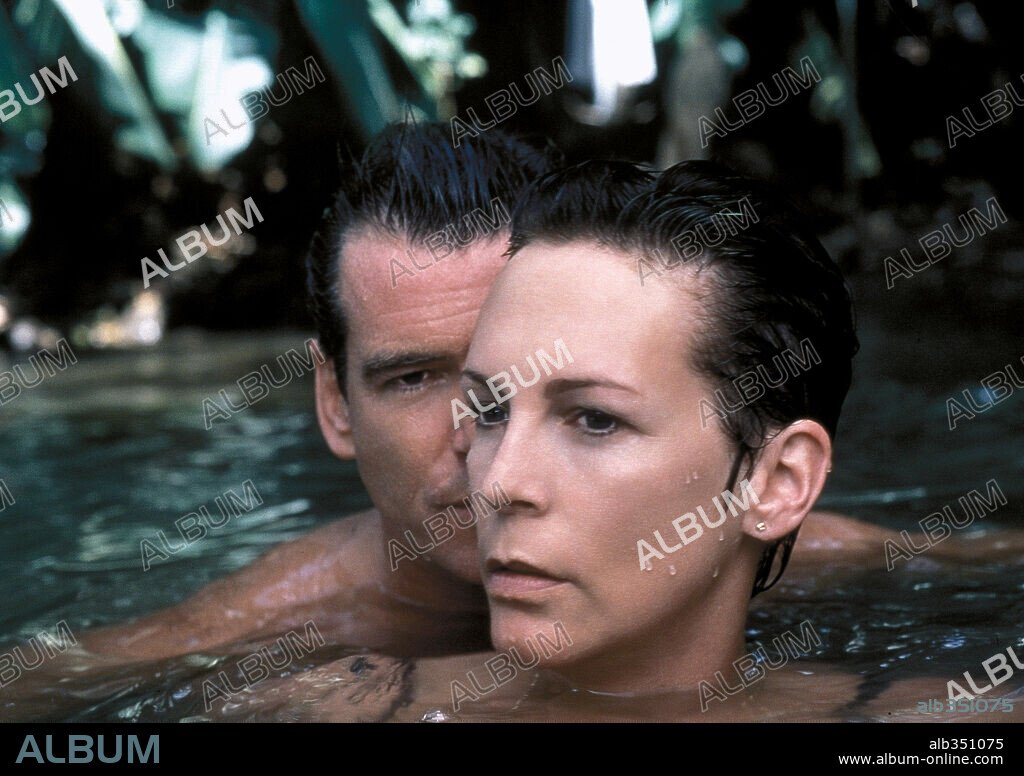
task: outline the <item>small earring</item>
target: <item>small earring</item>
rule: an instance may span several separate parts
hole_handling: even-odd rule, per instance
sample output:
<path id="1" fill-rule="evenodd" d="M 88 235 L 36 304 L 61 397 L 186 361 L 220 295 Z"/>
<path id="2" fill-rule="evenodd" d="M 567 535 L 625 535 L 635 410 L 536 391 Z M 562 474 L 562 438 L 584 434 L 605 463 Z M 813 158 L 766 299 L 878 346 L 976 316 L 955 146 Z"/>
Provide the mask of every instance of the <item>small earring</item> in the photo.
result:
<path id="1" fill-rule="evenodd" d="M 764 531 L 768 528 L 764 522 L 758 522 L 760 523 L 756 524 L 756 529 L 759 531 Z"/>

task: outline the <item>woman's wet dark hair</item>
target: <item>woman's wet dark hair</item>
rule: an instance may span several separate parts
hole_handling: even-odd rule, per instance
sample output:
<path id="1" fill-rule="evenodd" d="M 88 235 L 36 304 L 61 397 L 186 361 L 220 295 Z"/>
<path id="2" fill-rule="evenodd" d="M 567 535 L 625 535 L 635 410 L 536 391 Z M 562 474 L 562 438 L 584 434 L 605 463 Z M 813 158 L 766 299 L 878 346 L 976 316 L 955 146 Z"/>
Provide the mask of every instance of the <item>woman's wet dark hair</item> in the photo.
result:
<path id="1" fill-rule="evenodd" d="M 345 391 L 345 378 L 347 321 L 341 304 L 339 260 L 344 241 L 354 228 L 370 226 L 415 242 L 460 221 L 475 210 L 491 212 L 495 197 L 511 208 L 525 186 L 561 163 L 561 153 L 545 138 L 520 137 L 495 129 L 464 139 L 454 147 L 448 122 L 406 122 L 389 125 L 369 143 L 360 158 L 353 158 L 342 165 L 342 183 L 331 204 L 323 213 L 306 260 L 308 301 L 322 349 L 333 359 L 341 390 Z"/>
<path id="2" fill-rule="evenodd" d="M 780 194 L 769 186 L 714 163 L 702 161 L 682 162 L 660 173 L 629 162 L 590 161 L 542 177 L 524 193 L 513 214 L 509 256 L 533 242 L 591 241 L 637 257 L 638 279 L 656 274 L 692 281 L 694 272 L 710 281 L 712 293 L 705 303 L 709 319 L 694 341 L 694 367 L 723 398 L 723 406 L 736 409 L 714 415 L 738 450 L 728 488 L 733 489 L 743 460 L 752 468 L 758 452 L 776 431 L 800 419 L 816 420 L 834 439 L 840 411 L 851 382 L 852 360 L 858 347 L 850 295 L 841 272 L 816 237 L 808 220 Z M 753 596 L 771 587 L 781 576 L 796 538 L 796 531 L 767 547 L 756 572 Z M 735 382 L 747 375 L 761 375 L 762 395 L 742 395 Z M 792 354 L 808 368 L 784 370 L 793 363 Z M 777 556 L 780 568 L 770 580 Z M 775 364 L 776 375 L 765 374 Z"/>

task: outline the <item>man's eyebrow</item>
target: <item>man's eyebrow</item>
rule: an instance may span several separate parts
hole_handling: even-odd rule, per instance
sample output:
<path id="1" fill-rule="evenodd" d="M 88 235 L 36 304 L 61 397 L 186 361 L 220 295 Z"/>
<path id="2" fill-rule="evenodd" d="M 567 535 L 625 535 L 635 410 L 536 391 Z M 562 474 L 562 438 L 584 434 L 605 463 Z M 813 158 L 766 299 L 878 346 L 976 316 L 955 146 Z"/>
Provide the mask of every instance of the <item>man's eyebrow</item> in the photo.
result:
<path id="1" fill-rule="evenodd" d="M 368 382 L 382 374 L 399 369 L 424 365 L 446 360 L 452 357 L 447 353 L 420 351 L 410 351 L 408 352 L 385 352 L 373 354 L 365 359 L 362 365 L 362 370 L 363 379 Z"/>

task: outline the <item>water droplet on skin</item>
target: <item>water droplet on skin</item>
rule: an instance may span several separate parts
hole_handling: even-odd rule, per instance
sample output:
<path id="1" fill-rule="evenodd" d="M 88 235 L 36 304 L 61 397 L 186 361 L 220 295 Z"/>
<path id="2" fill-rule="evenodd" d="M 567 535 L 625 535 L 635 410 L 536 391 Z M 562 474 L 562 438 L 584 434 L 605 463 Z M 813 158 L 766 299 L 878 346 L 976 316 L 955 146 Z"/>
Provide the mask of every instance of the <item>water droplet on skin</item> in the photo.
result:
<path id="1" fill-rule="evenodd" d="M 676 570 L 674 566 L 675 565 L 670 565 L 669 570 L 670 575 L 674 575 L 676 574 Z"/>
<path id="2" fill-rule="evenodd" d="M 644 570 L 647 571 L 651 570 L 652 566 L 651 562 L 648 558 L 647 560 L 645 560 Z"/>
<path id="3" fill-rule="evenodd" d="M 725 538 L 724 529 L 721 533 L 720 531 L 719 541 L 724 541 Z"/>
<path id="4" fill-rule="evenodd" d="M 452 718 L 440 710 L 434 710 L 429 712 L 428 712 L 421 718 L 421 722 L 445 722 Z"/>
<path id="5" fill-rule="evenodd" d="M 719 568 L 717 567 L 716 567 L 713 573 L 713 578 L 715 578 L 718 576 L 719 572 Z"/>

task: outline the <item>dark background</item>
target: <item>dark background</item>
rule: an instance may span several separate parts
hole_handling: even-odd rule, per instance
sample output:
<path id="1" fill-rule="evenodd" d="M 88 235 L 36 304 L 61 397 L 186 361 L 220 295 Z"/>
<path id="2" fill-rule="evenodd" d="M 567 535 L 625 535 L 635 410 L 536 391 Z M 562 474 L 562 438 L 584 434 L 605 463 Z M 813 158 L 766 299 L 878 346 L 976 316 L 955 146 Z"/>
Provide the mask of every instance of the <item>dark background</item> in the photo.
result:
<path id="1" fill-rule="evenodd" d="M 851 3 L 708 2 L 701 4 L 716 30 L 741 42 L 749 62 L 724 80 L 708 73 L 708 91 L 734 95 L 797 63 L 807 43 L 831 50 L 850 88 L 845 97 L 855 97 L 853 114 L 865 129 L 881 164 L 867 175 L 850 167 L 843 123 L 812 110 L 812 89 L 795 96 L 723 138 L 712 137 L 705 155 L 781 184 L 817 218 L 822 236 L 849 276 L 869 279 L 858 296 L 886 296 L 881 260 L 904 246 L 915 250 L 917 238 L 995 195 L 1013 222 L 960 250 L 910 283 L 900 278 L 892 295 L 911 294 L 914 309 L 948 303 L 1014 319 L 1022 284 L 1024 257 L 1020 250 L 1020 110 L 949 150 L 945 119 L 967 107 L 983 119 L 980 97 L 1012 79 L 1024 90 L 1017 9 L 1013 3 L 980 2 L 869 0 Z M 335 33 L 312 34 L 298 2 L 269 0 L 253 3 L 181 1 L 168 10 L 162 0 L 150 0 L 149 9 L 197 26 L 212 9 L 265 26 L 274 40 L 265 50 L 275 73 L 312 55 L 324 65 L 328 80 L 260 118 L 252 145 L 215 172 L 201 172 L 189 163 L 173 115 L 159 117 L 182 162 L 172 173 L 118 145 L 113 131 L 118 123 L 97 97 L 73 35 L 64 32 L 61 50 L 77 63 L 80 80 L 44 100 L 52 113 L 37 171 L 15 176 L 31 208 L 33 224 L 17 248 L 0 257 L 0 293 L 9 308 L 9 324 L 22 318 L 65 335 L 80 327 L 73 344 L 90 347 L 84 332 L 100 318 L 119 314 L 141 289 L 140 259 L 222 211 L 226 196 L 253 196 L 267 220 L 253 231 L 257 249 L 217 271 L 196 267 L 153 283 L 166 311 L 168 329 L 188 325 L 215 330 L 310 326 L 304 307 L 302 261 L 314 225 L 338 180 L 338 159 L 357 154 L 374 128 L 353 113 L 355 86 L 325 61 L 323 41 Z M 566 52 L 566 4 L 459 0 L 454 7 L 476 21 L 465 47 L 486 59 L 487 75 L 454 82 L 443 103 L 423 97 L 402 57 L 370 26 L 373 41 L 391 76 L 386 89 L 425 108 L 431 118 L 485 111 L 484 97 Z M 548 133 L 574 158 L 606 156 L 658 162 L 658 141 L 671 133 L 666 110 L 687 111 L 669 87 L 671 69 L 687 57 L 687 48 L 672 38 L 657 43 L 659 79 L 630 98 L 642 108 L 609 125 L 594 127 L 576 121 L 564 106 L 580 82 L 520 109 L 502 128 Z M 18 28 L 32 69 L 55 63 L 28 28 Z M 845 47 L 838 7 L 854 8 L 846 21 L 855 45 Z M 141 73 L 146 63 L 128 39 L 124 45 Z M 20 3 L 3 0 L 10 18 Z M 271 172 L 277 181 L 272 192 L 264 183 Z M 732 119 L 736 110 L 726 101 L 720 104 Z"/>

